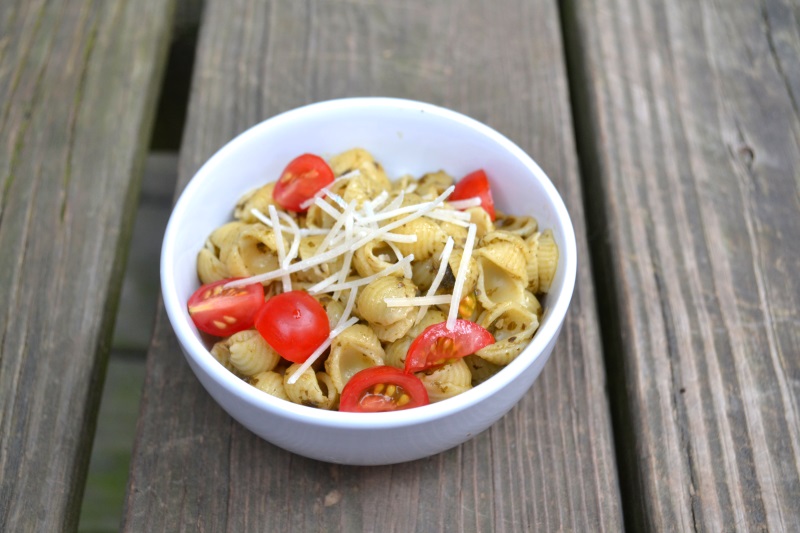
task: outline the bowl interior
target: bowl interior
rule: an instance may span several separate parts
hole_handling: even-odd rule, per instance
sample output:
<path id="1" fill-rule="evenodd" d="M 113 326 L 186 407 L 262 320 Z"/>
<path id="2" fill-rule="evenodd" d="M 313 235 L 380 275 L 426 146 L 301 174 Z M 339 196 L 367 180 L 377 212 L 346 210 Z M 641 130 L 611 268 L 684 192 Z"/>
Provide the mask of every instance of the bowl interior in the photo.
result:
<path id="1" fill-rule="evenodd" d="M 553 185 L 538 166 L 519 148 L 497 132 L 460 114 L 430 105 L 402 100 L 378 98 L 360 98 L 331 101 L 308 106 L 279 115 L 248 130 L 226 145 L 201 168 L 186 188 L 175 207 L 166 232 L 162 257 L 162 289 L 169 317 L 184 348 L 190 356 L 207 365 L 217 365 L 221 380 L 271 409 L 284 407 L 298 414 L 316 410 L 269 398 L 230 375 L 207 352 L 187 313 L 185 303 L 198 286 L 195 264 L 197 254 L 211 231 L 231 219 L 234 205 L 244 192 L 277 178 L 289 160 L 307 151 L 328 157 L 353 147 L 366 148 L 382 164 L 391 179 L 407 174 L 419 176 L 426 172 L 442 169 L 457 178 L 479 168 L 485 169 L 490 178 L 495 202 L 500 210 L 512 214 L 536 216 L 541 229 L 552 229 L 561 254 L 557 273 L 545 306 L 545 316 L 533 342 L 505 371 L 506 377 L 499 380 L 500 375 L 468 392 L 443 402 L 412 411 L 444 412 L 460 403 L 478 401 L 482 395 L 512 379 L 515 367 L 525 367 L 557 332 L 571 297 L 575 273 L 575 247 L 573 230 L 565 208 Z M 349 414 L 327 412 L 326 417 Z"/>

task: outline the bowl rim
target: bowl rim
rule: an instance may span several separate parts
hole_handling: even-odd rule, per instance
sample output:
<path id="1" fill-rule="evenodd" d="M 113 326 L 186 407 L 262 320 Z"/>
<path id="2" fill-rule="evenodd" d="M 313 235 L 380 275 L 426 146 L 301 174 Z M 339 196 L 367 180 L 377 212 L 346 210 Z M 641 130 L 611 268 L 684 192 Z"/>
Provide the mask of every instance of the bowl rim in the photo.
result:
<path id="1" fill-rule="evenodd" d="M 347 429 L 382 429 L 406 427 L 434 421 L 462 411 L 498 393 L 538 359 L 560 331 L 573 295 L 577 268 L 577 251 L 575 234 L 571 219 L 561 196 L 548 176 L 526 152 L 505 136 L 487 125 L 456 111 L 425 102 L 389 97 L 351 97 L 316 102 L 283 112 L 251 126 L 230 140 L 201 166 L 186 185 L 174 206 L 165 231 L 160 260 L 162 296 L 170 323 L 186 355 L 208 375 L 239 399 L 270 414 L 317 426 Z M 290 122 L 317 114 L 364 108 L 368 109 L 389 108 L 396 110 L 426 113 L 473 130 L 497 144 L 526 166 L 546 191 L 563 230 L 564 242 L 558 259 L 563 262 L 563 286 L 561 298 L 546 307 L 542 323 L 528 346 L 512 361 L 490 379 L 473 388 L 446 400 L 413 409 L 379 413 L 350 413 L 323 410 L 296 404 L 267 394 L 249 385 L 226 369 L 213 357 L 182 312 L 185 302 L 180 301 L 171 273 L 175 260 L 175 244 L 177 229 L 194 195 L 202 189 L 207 176 L 235 150 L 237 145 L 259 135 L 262 130 L 276 128 Z"/>

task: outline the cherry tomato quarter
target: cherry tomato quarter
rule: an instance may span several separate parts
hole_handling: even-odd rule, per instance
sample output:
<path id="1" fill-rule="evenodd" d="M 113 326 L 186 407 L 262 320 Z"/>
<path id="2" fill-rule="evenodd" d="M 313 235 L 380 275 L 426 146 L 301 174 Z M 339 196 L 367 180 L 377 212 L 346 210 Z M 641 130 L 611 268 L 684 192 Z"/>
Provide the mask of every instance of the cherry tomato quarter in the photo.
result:
<path id="1" fill-rule="evenodd" d="M 224 288 L 225 284 L 238 278 L 233 278 L 219 281 L 201 286 L 189 299 L 187 305 L 189 314 L 198 329 L 215 336 L 224 337 L 249 328 L 253 326 L 255 315 L 264 303 L 264 294 L 262 284 L 256 283 L 242 287 Z"/>
<path id="2" fill-rule="evenodd" d="M 402 410 L 427 405 L 429 401 L 427 391 L 419 378 L 391 366 L 377 366 L 361 370 L 352 377 L 343 388 L 341 396 L 339 410 L 345 412 L 380 412 Z"/>
<path id="3" fill-rule="evenodd" d="M 291 161 L 284 170 L 273 190 L 273 197 L 277 204 L 288 211 L 303 212 L 302 204 L 311 198 L 321 189 L 334 181 L 334 173 L 328 164 L 321 158 L 313 154 L 303 154 Z"/>
<path id="4" fill-rule="evenodd" d="M 405 362 L 405 372 L 409 373 L 421 371 L 441 365 L 474 353 L 482 348 L 495 342 L 493 335 L 487 330 L 474 322 L 457 318 L 453 330 L 447 330 L 445 321 L 440 323 L 429 326 L 418 336 L 414 340 L 409 347 Z"/>
<path id="5" fill-rule="evenodd" d="M 462 200 L 477 197 L 481 199 L 481 206 L 489 215 L 491 220 L 495 221 L 496 217 L 494 204 L 488 179 L 485 171 L 481 169 L 468 174 L 455 184 L 455 188 L 449 199 L 452 200 Z"/>
<path id="6" fill-rule="evenodd" d="M 262 306 L 255 319 L 255 327 L 271 347 L 284 358 L 295 363 L 303 363 L 328 337 L 330 333 L 329 319 L 322 305 L 305 291 L 290 291 L 272 297 Z"/>

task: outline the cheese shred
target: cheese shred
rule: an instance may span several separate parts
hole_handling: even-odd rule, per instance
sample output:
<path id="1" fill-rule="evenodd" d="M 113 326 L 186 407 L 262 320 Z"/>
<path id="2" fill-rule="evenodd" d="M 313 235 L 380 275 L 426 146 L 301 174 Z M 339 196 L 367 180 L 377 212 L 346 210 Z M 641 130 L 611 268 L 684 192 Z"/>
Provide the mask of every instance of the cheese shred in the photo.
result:
<path id="1" fill-rule="evenodd" d="M 457 273 L 452 295 L 449 312 L 446 324 L 446 329 L 451 330 L 454 328 L 458 313 L 459 304 L 461 299 L 461 295 L 466 278 L 466 274 L 469 264 L 475 242 L 477 228 L 475 224 L 470 224 L 462 256 Z"/>
<path id="2" fill-rule="evenodd" d="M 299 378 L 331 345 L 334 338 L 347 328 L 357 323 L 359 319 L 356 317 L 352 317 L 339 327 L 331 331 L 329 336 L 287 380 L 288 385 L 294 384 Z"/>
<path id="3" fill-rule="evenodd" d="M 433 305 L 446 304 L 451 302 L 452 295 L 434 295 L 432 296 L 411 297 L 405 298 L 400 297 L 394 298 L 385 298 L 384 301 L 388 307 L 428 306 Z"/>
<path id="4" fill-rule="evenodd" d="M 336 231 L 330 231 L 324 240 L 326 246 L 344 234 L 345 241 L 326 250 L 321 250 L 311 257 L 291 264 L 279 257 L 280 268 L 273 271 L 225 283 L 225 288 L 244 286 L 282 278 L 296 272 L 302 271 L 335 259 L 341 255 L 354 252 L 372 240 L 380 239 L 390 242 L 415 242 L 416 235 L 411 236 L 392 234 L 392 230 L 400 227 L 416 219 L 429 214 L 441 206 L 454 190 L 454 185 L 450 187 L 432 201 L 403 207 L 395 207 L 395 202 L 402 197 L 402 193 L 382 211 L 376 215 L 384 219 L 395 218 L 401 214 L 406 215 L 377 229 L 371 226 L 372 221 L 358 214 L 353 204 L 345 204 L 342 211 L 338 211 L 319 196 L 314 202 L 335 219 Z M 405 260 L 412 256 L 407 256 L 378 274 L 385 275 L 399 268 L 407 268 Z M 259 218 L 263 222 L 282 231 L 285 227 L 267 217 Z M 334 290 L 343 290 L 347 284 L 340 281 Z M 286 227 L 290 233 L 294 229 Z"/>
<path id="5" fill-rule="evenodd" d="M 439 258 L 440 264 L 436 274 L 427 293 L 427 296 L 433 296 L 437 291 L 446 272 L 450 255 L 451 255 L 454 245 L 454 241 L 452 237 L 448 236 L 445 246 Z M 428 309 L 428 305 L 422 305 L 419 310 L 415 320 L 415 325 L 421 321 Z"/>
<path id="6" fill-rule="evenodd" d="M 285 267 L 285 262 L 286 256 L 283 237 L 277 211 L 274 205 L 268 205 L 271 220 L 274 230 L 276 238 L 276 246 L 279 264 Z M 284 292 L 290 292 L 292 289 L 291 277 L 287 274 L 281 277 L 283 289 Z"/>

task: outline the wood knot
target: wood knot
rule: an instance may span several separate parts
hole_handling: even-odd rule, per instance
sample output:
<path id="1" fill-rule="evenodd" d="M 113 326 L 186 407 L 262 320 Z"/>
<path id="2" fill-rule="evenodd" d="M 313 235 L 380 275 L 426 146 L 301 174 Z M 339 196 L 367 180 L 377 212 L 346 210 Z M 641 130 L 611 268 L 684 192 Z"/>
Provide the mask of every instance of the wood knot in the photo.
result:
<path id="1" fill-rule="evenodd" d="M 323 503 L 325 507 L 329 507 L 337 504 L 342 500 L 342 495 L 339 491 L 334 489 L 326 494 L 324 498 L 324 502 Z"/>
<path id="2" fill-rule="evenodd" d="M 751 166 L 754 160 L 755 156 L 754 150 L 750 146 L 745 144 L 740 146 L 737 150 L 737 155 L 748 167 Z"/>

